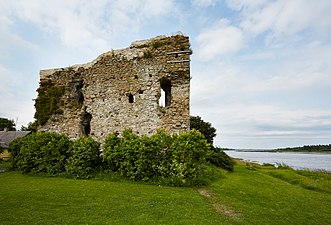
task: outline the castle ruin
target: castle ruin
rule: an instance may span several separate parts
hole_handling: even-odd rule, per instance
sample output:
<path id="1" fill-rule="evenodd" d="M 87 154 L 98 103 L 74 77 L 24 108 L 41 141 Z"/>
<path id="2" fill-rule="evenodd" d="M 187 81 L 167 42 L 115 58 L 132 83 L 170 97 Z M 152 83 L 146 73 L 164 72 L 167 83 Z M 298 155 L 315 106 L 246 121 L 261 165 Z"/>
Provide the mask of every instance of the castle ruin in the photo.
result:
<path id="1" fill-rule="evenodd" d="M 181 35 L 169 36 L 160 36 L 147 40 L 134 42 L 128 48 L 106 52 L 90 63 L 63 68 L 44 70 L 40 70 L 40 85 L 38 89 L 38 96 L 35 103 L 36 111 L 35 117 L 38 125 L 38 130 L 55 132 L 65 134 L 72 138 L 77 138 L 81 136 L 90 136 L 101 142 L 110 133 L 121 133 L 128 128 L 138 135 L 151 135 L 161 128 L 170 133 L 189 130 L 190 113 L 189 109 L 190 99 L 190 59 L 191 51 L 188 37 Z"/>

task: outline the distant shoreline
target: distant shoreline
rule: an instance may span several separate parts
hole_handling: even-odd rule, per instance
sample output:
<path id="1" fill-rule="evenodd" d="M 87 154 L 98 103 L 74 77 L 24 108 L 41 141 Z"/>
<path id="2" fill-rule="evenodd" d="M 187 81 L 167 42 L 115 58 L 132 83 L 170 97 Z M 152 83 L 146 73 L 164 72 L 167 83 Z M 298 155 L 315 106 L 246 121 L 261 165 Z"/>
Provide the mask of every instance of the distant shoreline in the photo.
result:
<path id="1" fill-rule="evenodd" d="M 331 144 L 327 145 L 309 145 L 301 147 L 293 147 L 274 149 L 265 149 L 267 150 L 261 149 L 222 149 L 225 151 L 233 151 L 252 152 L 288 152 L 307 153 L 320 153 L 331 154 Z"/>
<path id="2" fill-rule="evenodd" d="M 271 150 L 238 150 L 235 149 L 231 150 L 225 150 L 228 151 L 233 151 L 250 152 L 269 152 L 274 153 L 279 152 L 277 153 L 285 152 L 302 153 L 318 153 L 331 154 L 331 151 L 303 151 L 297 150 L 299 151 L 293 150 L 277 150 L 279 149 Z"/>

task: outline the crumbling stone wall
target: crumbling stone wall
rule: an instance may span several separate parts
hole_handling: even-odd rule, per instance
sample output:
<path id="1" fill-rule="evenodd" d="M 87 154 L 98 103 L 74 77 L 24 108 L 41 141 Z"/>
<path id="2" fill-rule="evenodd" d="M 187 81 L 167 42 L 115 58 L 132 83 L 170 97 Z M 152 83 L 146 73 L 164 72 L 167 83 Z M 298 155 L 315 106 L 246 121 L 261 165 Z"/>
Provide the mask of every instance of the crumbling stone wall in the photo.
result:
<path id="1" fill-rule="evenodd" d="M 130 128 L 139 135 L 149 135 L 155 133 L 158 129 L 162 128 L 171 133 L 188 130 L 189 126 L 190 60 L 191 51 L 188 37 L 181 35 L 169 36 L 160 36 L 147 40 L 134 42 L 128 48 L 106 52 L 90 63 L 65 68 L 45 70 L 40 70 L 40 86 L 38 90 L 39 94 L 36 100 L 36 119 L 39 124 L 39 130 L 50 131 L 67 134 L 70 138 L 76 138 L 83 135 L 89 135 L 99 141 L 103 141 L 107 134 L 116 132 L 121 133 L 125 128 Z M 50 86 L 64 89 L 61 97 L 56 99 L 51 107 L 59 107 L 47 118 L 47 122 L 40 123 L 41 107 L 45 105 L 41 101 L 41 91 L 48 92 Z M 163 91 L 164 95 L 160 96 Z"/>

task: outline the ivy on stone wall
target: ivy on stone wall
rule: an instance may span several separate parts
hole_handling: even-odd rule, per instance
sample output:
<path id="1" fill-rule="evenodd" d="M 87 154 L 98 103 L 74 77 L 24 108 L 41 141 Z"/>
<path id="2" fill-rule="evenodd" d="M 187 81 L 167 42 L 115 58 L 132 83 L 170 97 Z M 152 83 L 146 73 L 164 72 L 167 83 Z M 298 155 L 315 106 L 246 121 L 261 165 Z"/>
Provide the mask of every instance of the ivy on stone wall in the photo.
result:
<path id="1" fill-rule="evenodd" d="M 63 112 L 60 106 L 64 102 L 60 100 L 62 95 L 64 94 L 65 88 L 62 86 L 54 86 L 52 82 L 44 82 L 37 91 L 38 92 L 38 96 L 36 100 L 35 99 L 35 104 L 36 112 L 34 116 L 38 125 L 43 125 L 49 120 L 52 115 L 58 114 L 62 114 Z"/>

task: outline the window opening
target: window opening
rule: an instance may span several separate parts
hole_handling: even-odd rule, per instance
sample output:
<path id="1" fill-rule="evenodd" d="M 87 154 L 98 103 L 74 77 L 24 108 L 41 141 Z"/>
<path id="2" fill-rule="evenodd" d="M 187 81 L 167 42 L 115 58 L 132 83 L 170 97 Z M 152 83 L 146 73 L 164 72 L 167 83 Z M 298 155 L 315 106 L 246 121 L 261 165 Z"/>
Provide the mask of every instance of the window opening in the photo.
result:
<path id="1" fill-rule="evenodd" d="M 91 130 L 90 122 L 92 118 L 92 115 L 86 111 L 86 107 L 85 107 L 83 116 L 82 121 L 82 131 L 83 135 L 88 136 L 90 134 Z"/>
<path id="2" fill-rule="evenodd" d="M 162 78 L 160 81 L 161 96 L 159 100 L 159 105 L 162 107 L 166 107 L 171 105 L 171 81 L 167 78 Z"/>
<path id="3" fill-rule="evenodd" d="M 129 99 L 129 103 L 134 103 L 135 101 L 135 96 L 131 94 L 129 94 L 128 97 Z"/>
<path id="4" fill-rule="evenodd" d="M 159 100 L 159 105 L 160 107 L 164 107 L 165 105 L 165 93 L 163 89 L 161 87 L 161 96 Z"/>

